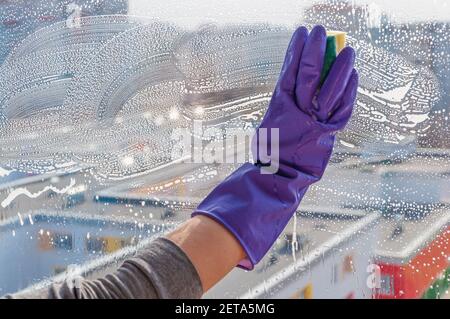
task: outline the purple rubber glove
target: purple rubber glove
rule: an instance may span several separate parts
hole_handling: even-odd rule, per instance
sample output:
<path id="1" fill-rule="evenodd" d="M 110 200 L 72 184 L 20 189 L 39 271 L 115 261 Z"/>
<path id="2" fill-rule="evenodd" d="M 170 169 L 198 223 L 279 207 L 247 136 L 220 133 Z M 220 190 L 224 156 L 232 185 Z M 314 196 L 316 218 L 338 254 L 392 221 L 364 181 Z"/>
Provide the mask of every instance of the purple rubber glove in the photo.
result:
<path id="1" fill-rule="evenodd" d="M 252 151 L 257 164 L 246 163 L 234 172 L 213 190 L 200 204 L 192 215 L 205 215 L 219 222 L 231 232 L 239 241 L 247 254 L 247 259 L 240 262 L 239 266 L 251 270 L 264 256 L 279 236 L 293 215 L 309 186 L 321 178 L 331 155 L 336 132 L 344 128 L 351 115 L 357 92 L 358 76 L 354 69 L 355 51 L 349 47 L 342 50 L 335 61 L 326 80 L 320 89 L 319 85 L 326 45 L 326 30 L 321 26 L 315 26 L 309 35 L 306 28 L 301 27 L 296 30 L 289 45 L 281 74 L 267 111 L 258 129 L 268 129 L 268 137 L 264 139 L 259 136 L 259 144 L 254 137 Z M 257 151 L 263 147 L 261 143 L 265 143 L 268 150 L 277 145 L 276 141 L 271 140 L 270 129 L 279 129 L 278 152 L 273 152 L 268 156 L 260 156 Z M 274 174 L 267 174 L 267 166 L 279 168 Z M 277 159 L 273 154 L 279 155 Z"/>

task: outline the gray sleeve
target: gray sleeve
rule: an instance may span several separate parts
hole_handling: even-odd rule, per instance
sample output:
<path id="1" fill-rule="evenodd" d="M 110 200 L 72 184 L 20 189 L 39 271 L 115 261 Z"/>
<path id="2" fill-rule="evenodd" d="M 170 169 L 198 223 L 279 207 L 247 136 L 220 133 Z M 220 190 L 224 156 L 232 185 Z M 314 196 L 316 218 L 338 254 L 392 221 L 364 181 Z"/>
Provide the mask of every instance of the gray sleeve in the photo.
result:
<path id="1" fill-rule="evenodd" d="M 200 298 L 203 293 L 199 276 L 191 262 L 182 250 L 172 242 L 164 238 L 158 238 L 145 248 L 139 251 L 136 256 L 125 261 L 115 272 L 100 279 L 92 280 L 82 279 L 77 288 L 72 288 L 66 283 L 55 283 L 46 288 L 6 296 L 6 298 L 45 299 L 83 299 L 130 298 L 145 299 L 168 298 Z"/>

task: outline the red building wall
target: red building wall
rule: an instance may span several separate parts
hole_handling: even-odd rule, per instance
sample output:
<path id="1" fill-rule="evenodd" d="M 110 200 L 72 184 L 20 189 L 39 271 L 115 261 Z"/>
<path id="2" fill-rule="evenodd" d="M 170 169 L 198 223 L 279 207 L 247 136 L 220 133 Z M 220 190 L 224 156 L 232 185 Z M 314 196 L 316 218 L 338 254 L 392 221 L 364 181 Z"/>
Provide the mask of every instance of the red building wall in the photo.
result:
<path id="1" fill-rule="evenodd" d="M 392 289 L 390 294 L 383 290 L 377 289 L 374 294 L 374 298 L 381 299 L 399 299 L 420 298 L 424 293 L 442 272 L 449 267 L 450 245 L 450 226 L 433 240 L 428 246 L 424 248 L 407 264 L 400 265 L 396 264 L 378 263 L 380 267 L 382 279 L 386 276 L 391 276 Z"/>

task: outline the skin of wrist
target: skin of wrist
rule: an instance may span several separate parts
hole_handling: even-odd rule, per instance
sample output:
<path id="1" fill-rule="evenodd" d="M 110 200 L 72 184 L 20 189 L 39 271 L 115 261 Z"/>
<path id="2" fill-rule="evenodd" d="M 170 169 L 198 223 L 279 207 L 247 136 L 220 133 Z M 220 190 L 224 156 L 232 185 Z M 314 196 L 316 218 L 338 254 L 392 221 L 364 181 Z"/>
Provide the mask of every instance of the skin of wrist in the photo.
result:
<path id="1" fill-rule="evenodd" d="M 209 217 L 198 215 L 185 222 L 175 230 L 165 237 L 170 240 L 183 250 L 196 269 L 202 284 L 203 292 L 207 291 L 234 268 L 246 255 L 242 247 L 235 237 L 222 225 Z"/>

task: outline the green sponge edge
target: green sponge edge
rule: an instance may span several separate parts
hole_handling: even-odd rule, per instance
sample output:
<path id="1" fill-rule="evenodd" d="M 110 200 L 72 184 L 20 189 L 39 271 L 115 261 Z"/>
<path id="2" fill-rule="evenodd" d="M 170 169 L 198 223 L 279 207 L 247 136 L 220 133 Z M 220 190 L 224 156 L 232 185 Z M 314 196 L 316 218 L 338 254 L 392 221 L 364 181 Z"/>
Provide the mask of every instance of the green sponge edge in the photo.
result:
<path id="1" fill-rule="evenodd" d="M 333 36 L 327 36 L 326 47 L 324 62 L 321 74 L 320 80 L 320 84 L 322 85 L 326 78 L 337 56 L 337 49 L 336 38 Z"/>

